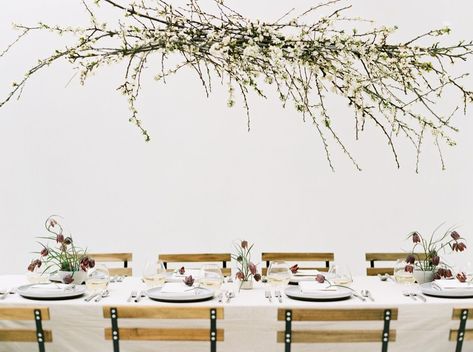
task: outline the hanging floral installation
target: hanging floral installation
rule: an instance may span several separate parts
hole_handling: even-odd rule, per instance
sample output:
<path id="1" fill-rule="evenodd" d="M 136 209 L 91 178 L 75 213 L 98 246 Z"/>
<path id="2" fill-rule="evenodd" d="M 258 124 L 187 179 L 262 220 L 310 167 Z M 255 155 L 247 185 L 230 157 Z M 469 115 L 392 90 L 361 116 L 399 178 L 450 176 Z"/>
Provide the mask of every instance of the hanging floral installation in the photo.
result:
<path id="1" fill-rule="evenodd" d="M 355 140 L 368 127 L 373 127 L 383 134 L 391 151 L 396 165 L 400 166 L 396 145 L 397 137 L 404 137 L 411 142 L 417 156 L 416 170 L 418 169 L 422 143 L 428 134 L 437 148 L 443 169 L 442 145 L 456 145 L 452 134 L 458 131 L 453 122 L 457 109 L 466 113 L 467 104 L 473 102 L 473 93 L 461 84 L 468 73 L 454 74 L 452 65 L 466 60 L 472 55 L 473 41 L 444 45 L 438 40 L 449 33 L 449 28 L 435 29 L 404 42 L 396 42 L 390 39 L 397 28 L 366 26 L 367 21 L 346 17 L 345 13 L 350 7 L 337 0 L 325 2 L 298 14 L 290 11 L 276 21 L 266 22 L 247 18 L 220 0 L 207 1 L 205 9 L 199 0 L 191 0 L 182 6 L 173 6 L 171 1 L 159 0 L 126 1 L 110 0 L 83 1 L 84 8 L 90 18 L 90 23 L 82 28 L 39 23 L 35 26 L 15 25 L 20 32 L 16 40 L 1 53 L 0 57 L 5 55 L 21 40 L 36 31 L 49 31 L 59 36 L 74 37 L 75 44 L 58 48 L 49 56 L 41 59 L 18 81 L 14 83 L 8 95 L 0 101 L 0 107 L 21 94 L 26 84 L 37 72 L 63 59 L 79 70 L 82 84 L 95 72 L 107 65 L 125 62 L 122 83 L 117 89 L 127 97 L 131 113 L 129 121 L 137 126 L 147 141 L 151 138 L 138 113 L 137 102 L 144 73 L 149 70 L 157 81 L 166 82 L 167 78 L 185 68 L 194 70 L 206 94 L 210 94 L 214 80 L 228 87 L 228 106 L 232 107 L 239 96 L 246 111 L 248 129 L 250 129 L 250 108 L 247 97 L 252 90 L 262 97 L 276 93 L 283 107 L 292 106 L 300 113 L 303 120 L 311 122 L 319 136 L 330 167 L 334 169 L 330 148 L 338 145 L 357 169 L 362 170 L 337 131 L 335 125 L 352 123 Z M 328 100 L 332 94 L 342 99 L 353 109 L 353 120 L 333 114 Z M 450 97 L 456 91 L 459 103 L 447 114 L 441 113 L 438 108 L 447 89 Z M 99 10 L 107 9 L 107 20 L 100 20 Z M 175 64 L 176 57 L 180 58 L 180 63 Z"/>

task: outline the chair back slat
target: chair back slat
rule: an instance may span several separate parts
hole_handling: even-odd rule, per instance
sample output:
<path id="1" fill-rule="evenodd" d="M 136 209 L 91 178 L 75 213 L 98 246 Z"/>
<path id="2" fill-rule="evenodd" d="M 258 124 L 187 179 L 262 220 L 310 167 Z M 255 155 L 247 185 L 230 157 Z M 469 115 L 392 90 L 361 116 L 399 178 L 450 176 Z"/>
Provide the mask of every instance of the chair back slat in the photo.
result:
<path id="1" fill-rule="evenodd" d="M 209 341 L 210 329 L 190 328 L 119 328 L 120 340 L 136 340 L 159 341 Z M 217 329 L 216 337 L 217 341 L 224 341 L 224 331 L 221 329 Z M 112 328 L 105 328 L 105 340 L 112 340 Z"/>
<path id="2" fill-rule="evenodd" d="M 293 261 L 334 261 L 334 253 L 328 252 L 324 253 L 310 252 L 263 252 L 262 255 L 262 261 L 272 261 L 276 260 Z"/>
<path id="3" fill-rule="evenodd" d="M 89 253 L 88 256 L 92 258 L 97 262 L 102 263 L 121 263 L 124 265 L 121 267 L 110 267 L 108 268 L 110 275 L 115 276 L 133 276 L 133 271 L 131 267 L 129 267 L 130 262 L 132 262 L 133 258 L 133 253 Z"/>
<path id="4" fill-rule="evenodd" d="M 191 319 L 209 319 L 209 307 L 161 307 L 145 306 L 139 307 L 135 306 L 131 307 L 127 306 L 117 307 L 118 312 L 118 317 L 121 319 Z M 224 311 L 222 307 L 215 308 L 217 313 L 217 319 L 224 319 Z M 104 318 L 110 318 L 110 306 L 103 306 L 103 314 Z"/>
<path id="5" fill-rule="evenodd" d="M 384 313 L 385 309 L 349 309 L 351 310 L 343 309 L 292 309 L 292 320 L 295 321 L 369 321 L 384 320 Z M 278 311 L 278 321 L 284 321 L 285 319 L 286 309 L 280 308 Z M 398 309 L 391 309 L 391 320 L 397 320 L 398 314 Z"/>
<path id="6" fill-rule="evenodd" d="M 473 329 L 465 329 L 464 335 L 463 336 L 463 340 L 466 341 L 472 341 L 473 339 Z M 457 341 L 457 338 L 459 330 L 457 329 L 451 329 L 449 335 L 449 341 Z"/>
<path id="7" fill-rule="evenodd" d="M 461 316 L 463 310 L 467 310 L 468 312 L 468 317 L 473 317 L 473 308 L 468 308 L 470 309 L 464 308 L 454 308 L 452 312 L 452 319 L 455 320 L 460 320 Z"/>
<path id="8" fill-rule="evenodd" d="M 40 310 L 41 314 L 42 320 L 50 320 L 49 308 L 45 307 L 0 307 L 0 320 L 34 320 L 34 310 Z"/>
<path id="9" fill-rule="evenodd" d="M 5 342 L 37 342 L 37 333 L 35 330 L 17 329 L 0 329 L 0 341 Z M 52 332 L 49 330 L 43 330 L 44 342 L 52 342 Z"/>
<path id="10" fill-rule="evenodd" d="M 231 261 L 231 253 L 195 253 L 193 254 L 159 254 L 159 260 L 167 263 L 186 262 L 227 262 Z"/>
<path id="11" fill-rule="evenodd" d="M 112 276 L 131 276 L 133 275 L 133 271 L 132 268 L 108 268 L 109 274 Z"/>
<path id="12" fill-rule="evenodd" d="M 382 330 L 307 330 L 297 330 L 292 332 L 291 339 L 292 343 L 348 343 L 371 342 L 379 342 L 382 338 Z M 278 343 L 284 343 L 286 338 L 285 331 L 278 331 L 277 340 Z M 389 337 L 390 342 L 396 341 L 396 330 L 390 330 Z"/>
<path id="13" fill-rule="evenodd" d="M 392 275 L 394 271 L 394 267 L 384 267 L 376 268 L 375 265 L 376 262 L 389 262 L 396 261 L 400 259 L 404 261 L 410 253 L 402 252 L 371 252 L 365 254 L 365 259 L 369 262 L 369 266 L 366 271 L 368 276 L 375 276 L 379 274 L 388 274 Z M 417 260 L 425 260 L 427 254 L 423 253 L 413 253 Z"/>

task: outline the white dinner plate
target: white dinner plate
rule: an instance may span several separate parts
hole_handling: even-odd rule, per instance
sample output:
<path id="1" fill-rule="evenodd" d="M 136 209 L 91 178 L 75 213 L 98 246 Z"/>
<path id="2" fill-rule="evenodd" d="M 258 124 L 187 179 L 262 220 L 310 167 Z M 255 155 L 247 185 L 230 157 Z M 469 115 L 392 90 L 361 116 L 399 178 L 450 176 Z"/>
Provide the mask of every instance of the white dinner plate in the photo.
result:
<path id="1" fill-rule="evenodd" d="M 424 284 L 420 285 L 422 293 L 426 295 L 445 298 L 473 298 L 473 288 L 444 289 L 442 290 L 433 286 L 432 287 L 432 282 L 424 283 Z"/>
<path id="2" fill-rule="evenodd" d="M 147 296 L 151 299 L 166 302 L 194 302 L 208 300 L 214 298 L 214 291 L 206 288 L 196 288 L 187 292 L 181 292 L 177 293 L 171 292 L 161 292 L 162 287 L 158 287 L 147 290 Z"/>
<path id="3" fill-rule="evenodd" d="M 292 286 L 286 288 L 284 292 L 288 297 L 299 300 L 312 301 L 327 301 L 349 299 L 352 295 L 352 290 L 342 287 L 337 287 L 337 290 L 331 291 L 332 290 L 323 291 L 323 290 L 315 292 L 308 293 L 304 293 L 301 291 L 299 286 Z"/>
<path id="4" fill-rule="evenodd" d="M 84 294 L 86 290 L 86 286 L 76 285 L 67 287 L 63 284 L 47 283 L 40 283 L 36 284 L 30 284 L 21 286 L 17 288 L 17 293 L 23 297 L 31 299 L 65 299 L 78 297 Z"/>

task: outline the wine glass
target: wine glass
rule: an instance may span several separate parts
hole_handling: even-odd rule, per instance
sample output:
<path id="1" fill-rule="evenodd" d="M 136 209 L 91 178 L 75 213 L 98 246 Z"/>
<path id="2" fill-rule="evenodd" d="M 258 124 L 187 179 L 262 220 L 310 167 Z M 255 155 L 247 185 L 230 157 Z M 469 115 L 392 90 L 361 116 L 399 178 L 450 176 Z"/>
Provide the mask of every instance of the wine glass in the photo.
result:
<path id="1" fill-rule="evenodd" d="M 215 291 L 219 291 L 223 282 L 223 275 L 221 269 L 215 264 L 204 264 L 201 269 L 201 277 L 198 282 L 204 287 L 211 289 Z"/>
<path id="2" fill-rule="evenodd" d="M 93 293 L 105 290 L 108 286 L 110 280 L 110 276 L 109 271 L 105 265 L 101 264 L 97 264 L 94 268 L 88 270 L 87 273 L 86 283 L 86 287 L 88 291 Z"/>
<path id="3" fill-rule="evenodd" d="M 289 266 L 286 262 L 282 261 L 272 261 L 267 271 L 267 279 L 270 286 L 283 288 L 283 287 L 288 285 L 289 282 L 292 277 L 292 273 Z"/>
<path id="4" fill-rule="evenodd" d="M 408 263 L 405 261 L 400 259 L 396 261 L 394 268 L 394 277 L 396 281 L 397 282 L 403 284 L 411 284 L 415 283 L 415 278 L 413 272 L 406 270 Z M 413 266 L 412 269 L 414 269 Z"/>
<path id="5" fill-rule="evenodd" d="M 152 261 L 150 260 L 146 262 L 145 267 L 143 271 L 143 280 L 146 285 L 150 288 L 157 287 L 164 285 L 166 278 L 166 270 L 162 261 Z"/>
<path id="6" fill-rule="evenodd" d="M 329 270 L 328 275 L 329 279 L 331 280 L 333 284 L 338 285 L 350 285 L 353 281 L 352 277 L 351 272 L 348 267 L 348 266 L 341 264 L 333 264 Z"/>

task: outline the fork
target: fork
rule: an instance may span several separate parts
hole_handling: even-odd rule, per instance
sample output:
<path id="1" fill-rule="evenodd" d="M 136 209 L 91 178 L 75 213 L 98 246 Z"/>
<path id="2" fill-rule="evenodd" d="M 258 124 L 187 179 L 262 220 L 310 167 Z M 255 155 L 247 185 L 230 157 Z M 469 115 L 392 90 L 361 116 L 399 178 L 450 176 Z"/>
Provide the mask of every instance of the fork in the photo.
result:
<path id="1" fill-rule="evenodd" d="M 10 293 L 11 289 L 6 289 L 4 293 L 0 295 L 0 300 L 2 300 L 6 298 Z"/>
<path id="2" fill-rule="evenodd" d="M 275 298 L 278 298 L 279 303 L 282 303 L 283 301 L 281 292 L 278 290 L 277 289 L 274 293 Z"/>
<path id="3" fill-rule="evenodd" d="M 265 299 L 266 297 L 271 304 L 272 302 L 272 298 L 271 291 L 267 290 L 265 292 Z"/>
<path id="4" fill-rule="evenodd" d="M 127 300 L 127 302 L 130 302 L 137 297 L 137 291 L 132 291 L 130 295 Z"/>
<path id="5" fill-rule="evenodd" d="M 141 291 L 139 295 L 136 297 L 134 301 L 135 301 L 135 303 L 141 302 L 140 301 L 141 299 L 145 297 L 146 297 L 146 295 L 145 291 Z"/>

